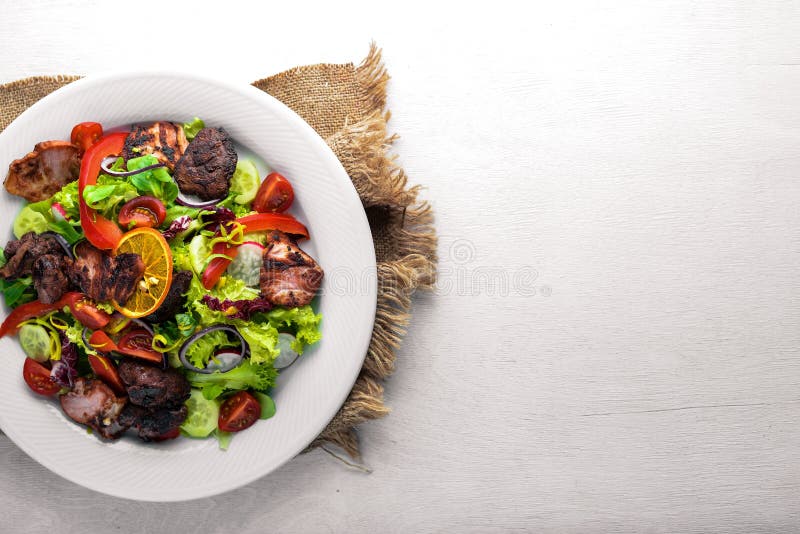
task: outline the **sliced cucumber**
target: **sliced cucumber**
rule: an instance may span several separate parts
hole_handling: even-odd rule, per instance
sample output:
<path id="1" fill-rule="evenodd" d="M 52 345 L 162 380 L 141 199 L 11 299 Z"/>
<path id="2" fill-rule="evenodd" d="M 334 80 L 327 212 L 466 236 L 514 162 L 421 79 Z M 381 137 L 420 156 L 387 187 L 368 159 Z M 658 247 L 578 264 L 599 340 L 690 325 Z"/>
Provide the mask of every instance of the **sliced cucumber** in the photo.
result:
<path id="1" fill-rule="evenodd" d="M 200 390 L 192 389 L 190 396 L 186 403 L 188 411 L 187 416 L 180 428 L 184 432 L 191 437 L 200 438 L 206 437 L 217 429 L 219 414 L 219 403 L 215 400 L 209 400 L 205 398 Z"/>
<path id="2" fill-rule="evenodd" d="M 199 278 L 202 275 L 205 268 L 210 251 L 208 245 L 208 239 L 204 236 L 198 234 L 191 239 L 188 248 L 190 261 L 192 268 Z"/>
<path id="3" fill-rule="evenodd" d="M 40 325 L 32 324 L 25 324 L 20 329 L 18 334 L 21 347 L 28 357 L 42 363 L 49 360 L 52 352 L 52 339 L 47 329 Z"/>
<path id="4" fill-rule="evenodd" d="M 258 191 L 261 182 L 258 170 L 255 165 L 251 160 L 245 159 L 237 162 L 235 171 L 231 179 L 230 190 L 239 193 L 234 199 L 237 204 L 244 205 L 251 203 L 254 199 Z"/>
<path id="5" fill-rule="evenodd" d="M 253 242 L 246 242 L 238 247 L 237 255 L 230 264 L 227 269 L 227 274 L 242 281 L 248 286 L 257 287 L 260 281 L 260 272 L 264 247 L 257 243 Z"/>

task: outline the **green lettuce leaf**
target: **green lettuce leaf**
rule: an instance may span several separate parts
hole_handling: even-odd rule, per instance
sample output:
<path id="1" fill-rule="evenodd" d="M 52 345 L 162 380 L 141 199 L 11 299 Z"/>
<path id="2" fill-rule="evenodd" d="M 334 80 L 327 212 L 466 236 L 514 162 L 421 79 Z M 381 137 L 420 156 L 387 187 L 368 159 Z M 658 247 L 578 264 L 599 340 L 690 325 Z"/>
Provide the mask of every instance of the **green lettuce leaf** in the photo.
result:
<path id="1" fill-rule="evenodd" d="M 301 354 L 306 346 L 318 342 L 321 338 L 321 333 L 319 327 L 320 322 L 322 318 L 322 314 L 316 314 L 310 305 L 290 309 L 282 308 L 275 308 L 266 314 L 268 320 L 271 325 L 278 330 L 283 331 L 290 331 L 294 333 L 296 339 L 292 344 L 292 349 Z"/>
<path id="2" fill-rule="evenodd" d="M 205 127 L 204 121 L 197 117 L 196 117 L 191 121 L 183 124 L 182 127 L 187 140 L 191 141 L 197 134 L 201 130 Z"/>
<path id="3" fill-rule="evenodd" d="M 140 193 L 153 196 L 163 201 L 165 204 L 173 202 L 177 198 L 178 192 L 178 187 L 165 167 L 159 167 L 129 177 L 130 182 Z M 127 160 L 127 169 L 130 171 L 141 169 L 158 163 L 158 159 L 150 154 Z"/>

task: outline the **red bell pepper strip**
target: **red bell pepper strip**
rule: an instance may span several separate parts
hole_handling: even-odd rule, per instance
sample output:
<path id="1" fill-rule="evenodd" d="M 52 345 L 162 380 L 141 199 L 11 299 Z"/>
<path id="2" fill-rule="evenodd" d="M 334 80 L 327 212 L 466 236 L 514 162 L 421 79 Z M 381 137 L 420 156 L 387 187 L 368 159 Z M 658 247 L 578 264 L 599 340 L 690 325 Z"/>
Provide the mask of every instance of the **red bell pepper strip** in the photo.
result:
<path id="1" fill-rule="evenodd" d="M 108 357 L 97 354 L 88 354 L 87 359 L 93 371 L 98 378 L 109 386 L 116 393 L 126 395 L 126 389 L 113 362 Z"/>
<path id="2" fill-rule="evenodd" d="M 277 230 L 303 238 L 308 239 L 309 235 L 307 228 L 292 216 L 284 213 L 257 213 L 238 218 L 236 221 L 245 227 L 245 232 L 249 232 L 271 230 Z"/>
<path id="3" fill-rule="evenodd" d="M 89 345 L 97 351 L 106 353 L 114 351 L 118 351 L 118 346 L 106 333 L 101 330 L 94 331 L 89 339 Z"/>
<path id="4" fill-rule="evenodd" d="M 19 306 L 13 310 L 0 326 L 0 338 L 8 334 L 14 334 L 18 331 L 21 324 L 26 321 L 49 313 L 70 305 L 71 302 L 75 302 L 85 297 L 82 293 L 74 292 L 70 292 L 63 295 L 56 303 L 45 304 L 37 300 Z"/>
<path id="5" fill-rule="evenodd" d="M 277 230 L 307 239 L 309 234 L 305 226 L 290 215 L 279 213 L 257 213 L 238 218 L 235 222 L 241 224 L 244 228 L 244 232 L 249 232 L 271 230 Z M 216 257 L 211 260 L 202 275 L 203 286 L 209 291 L 214 286 L 238 252 L 238 245 L 231 245 L 223 242 L 215 244 L 212 250 L 212 254 L 223 254 L 231 258 Z"/>
<path id="6" fill-rule="evenodd" d="M 101 163 L 104 158 L 122 153 L 123 148 L 127 133 L 121 132 L 107 135 L 87 149 L 82 158 L 78 184 L 79 194 L 79 207 L 81 226 L 88 240 L 96 247 L 103 250 L 115 249 L 123 234 L 115 222 L 105 218 L 87 205 L 83 198 L 84 190 L 88 185 L 95 185 L 101 169 Z"/>
<path id="7" fill-rule="evenodd" d="M 227 243 L 221 242 L 215 244 L 212 249 L 212 254 L 224 254 L 232 259 L 221 257 L 215 257 L 211 259 L 202 276 L 202 284 L 208 290 L 214 287 L 231 262 L 236 256 L 238 252 L 238 245 L 230 245 Z"/>

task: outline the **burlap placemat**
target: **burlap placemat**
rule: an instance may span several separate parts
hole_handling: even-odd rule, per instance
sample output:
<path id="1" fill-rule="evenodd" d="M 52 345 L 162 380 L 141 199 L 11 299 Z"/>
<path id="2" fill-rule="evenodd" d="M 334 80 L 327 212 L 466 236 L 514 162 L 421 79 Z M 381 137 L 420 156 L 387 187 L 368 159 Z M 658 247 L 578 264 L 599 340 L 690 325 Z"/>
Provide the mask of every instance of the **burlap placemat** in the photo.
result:
<path id="1" fill-rule="evenodd" d="M 371 342 L 362 370 L 346 402 L 311 447 L 333 442 L 357 459 L 360 451 L 355 427 L 363 422 L 385 416 L 389 410 L 383 402 L 383 380 L 394 370 L 395 354 L 409 320 L 410 297 L 416 289 L 429 289 L 434 282 L 436 259 L 436 240 L 431 209 L 427 203 L 418 199 L 418 186 L 408 188 L 406 175 L 390 152 L 395 136 L 387 133 L 386 87 L 389 77 L 382 63 L 379 50 L 372 44 L 368 55 L 361 64 L 325 64 L 297 67 L 271 77 L 256 81 L 253 85 L 280 100 L 306 120 L 326 141 L 344 166 L 361 198 L 370 223 L 377 257 L 378 291 L 377 314 Z M 53 91 L 79 78 L 75 76 L 49 76 L 28 78 L 0 86 L 0 131 L 32 104 Z"/>

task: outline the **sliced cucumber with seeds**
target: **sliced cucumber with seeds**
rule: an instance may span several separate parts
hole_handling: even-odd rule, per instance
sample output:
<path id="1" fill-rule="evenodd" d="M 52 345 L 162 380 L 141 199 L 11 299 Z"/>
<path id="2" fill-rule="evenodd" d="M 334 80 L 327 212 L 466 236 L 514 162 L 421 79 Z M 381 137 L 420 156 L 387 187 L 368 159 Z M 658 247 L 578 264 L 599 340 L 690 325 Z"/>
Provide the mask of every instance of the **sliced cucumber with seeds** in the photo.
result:
<path id="1" fill-rule="evenodd" d="M 50 359 L 52 351 L 52 340 L 49 332 L 43 326 L 34 324 L 25 324 L 20 329 L 18 334 L 21 347 L 28 357 L 42 363 Z"/>
<path id="2" fill-rule="evenodd" d="M 258 191 L 261 182 L 258 170 L 255 165 L 251 160 L 245 159 L 237 162 L 235 170 L 230 183 L 230 190 L 239 193 L 233 200 L 238 204 L 243 205 L 248 204 L 253 201 Z"/>
<path id="3" fill-rule="evenodd" d="M 209 400 L 205 398 L 200 390 L 192 389 L 190 396 L 186 403 L 188 411 L 187 416 L 180 428 L 189 436 L 197 438 L 205 438 L 217 429 L 219 414 L 219 403 L 215 400 Z"/>

